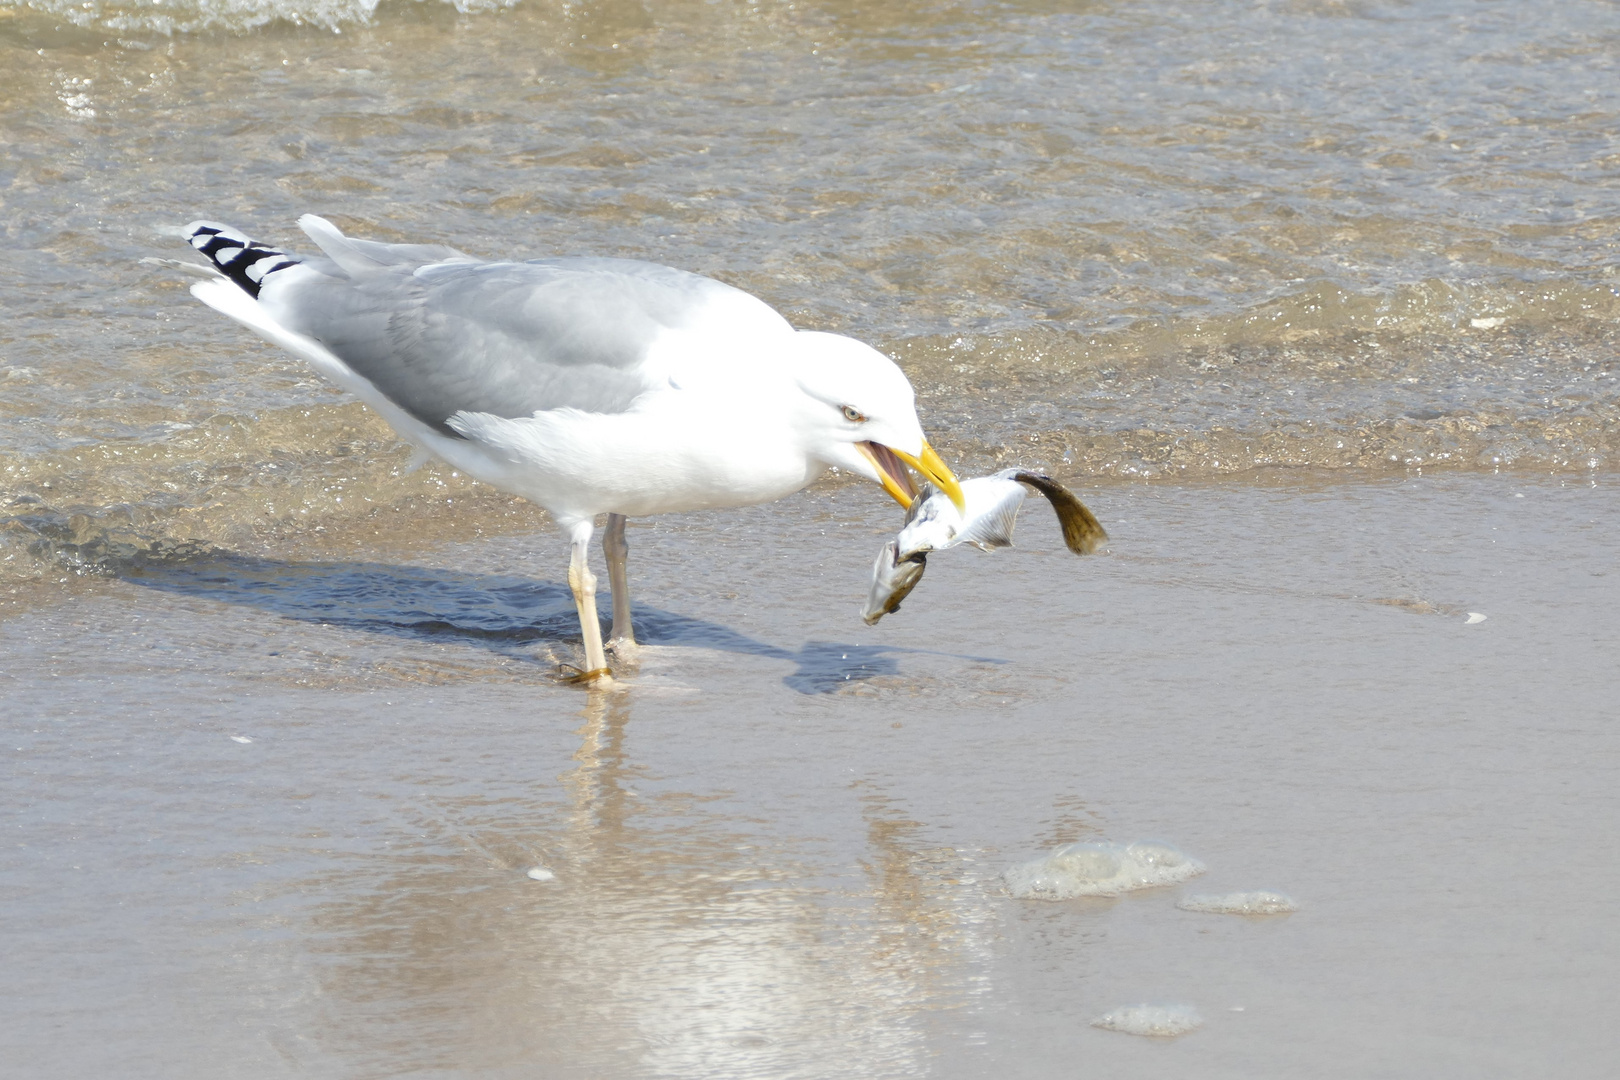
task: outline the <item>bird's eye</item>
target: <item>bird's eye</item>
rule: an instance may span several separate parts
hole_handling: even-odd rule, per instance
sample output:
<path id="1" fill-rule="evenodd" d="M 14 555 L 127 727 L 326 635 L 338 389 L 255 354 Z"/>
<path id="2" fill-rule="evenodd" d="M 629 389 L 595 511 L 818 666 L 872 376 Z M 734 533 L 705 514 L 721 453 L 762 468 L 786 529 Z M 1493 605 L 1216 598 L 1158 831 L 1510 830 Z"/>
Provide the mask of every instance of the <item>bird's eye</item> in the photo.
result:
<path id="1" fill-rule="evenodd" d="M 867 417 L 852 406 L 845 405 L 840 409 L 845 419 L 853 423 L 861 423 L 866 421 Z"/>

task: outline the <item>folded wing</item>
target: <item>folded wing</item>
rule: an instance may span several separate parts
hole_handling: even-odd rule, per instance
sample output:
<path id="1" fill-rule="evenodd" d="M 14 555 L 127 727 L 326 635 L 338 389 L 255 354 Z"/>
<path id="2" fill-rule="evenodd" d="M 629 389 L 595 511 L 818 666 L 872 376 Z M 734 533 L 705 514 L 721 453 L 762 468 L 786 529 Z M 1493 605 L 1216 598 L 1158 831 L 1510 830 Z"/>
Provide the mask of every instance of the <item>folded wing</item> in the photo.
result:
<path id="1" fill-rule="evenodd" d="M 564 258 L 517 262 L 483 262 L 448 248 L 355 241 L 323 220 L 308 216 L 300 222 L 328 257 L 305 261 L 268 279 L 258 299 L 274 322 L 317 341 L 407 413 L 445 435 L 461 438 L 446 422 L 457 413 L 485 413 L 511 420 L 562 407 L 603 414 L 628 411 L 642 394 L 666 385 L 666 376 L 646 360 L 662 334 L 703 330 L 707 321 L 724 320 L 729 333 L 741 322 L 776 331 L 788 325 L 764 303 L 720 282 L 674 269 L 631 260 Z"/>

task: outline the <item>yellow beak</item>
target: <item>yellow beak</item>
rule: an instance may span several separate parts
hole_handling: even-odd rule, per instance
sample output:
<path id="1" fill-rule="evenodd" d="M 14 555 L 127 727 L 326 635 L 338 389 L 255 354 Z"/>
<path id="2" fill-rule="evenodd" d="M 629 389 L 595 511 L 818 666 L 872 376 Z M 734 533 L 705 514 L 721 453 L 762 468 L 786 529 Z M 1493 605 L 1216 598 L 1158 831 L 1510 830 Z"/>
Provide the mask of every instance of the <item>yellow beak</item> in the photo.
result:
<path id="1" fill-rule="evenodd" d="M 965 511 L 965 498 L 958 482 L 950 469 L 931 446 L 924 439 L 920 458 L 916 458 L 899 451 L 892 451 L 895 455 L 922 475 L 947 495 L 960 513 Z"/>
<path id="2" fill-rule="evenodd" d="M 959 511 L 965 511 L 965 500 L 959 484 L 951 470 L 925 440 L 919 458 L 888 447 L 869 444 L 856 444 L 876 466 L 883 487 L 902 507 L 909 508 L 914 500 L 916 492 L 909 476 L 895 476 L 893 467 L 887 467 L 883 458 L 890 455 L 907 465 L 948 495 Z"/>

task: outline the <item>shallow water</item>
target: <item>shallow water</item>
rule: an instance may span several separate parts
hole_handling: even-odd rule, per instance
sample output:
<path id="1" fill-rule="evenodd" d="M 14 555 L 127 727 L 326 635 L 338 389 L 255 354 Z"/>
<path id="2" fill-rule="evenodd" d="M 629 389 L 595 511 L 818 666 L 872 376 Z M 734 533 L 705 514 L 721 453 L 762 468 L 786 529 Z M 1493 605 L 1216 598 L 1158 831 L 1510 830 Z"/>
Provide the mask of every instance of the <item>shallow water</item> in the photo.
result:
<path id="1" fill-rule="evenodd" d="M 1612 4 L 1403 3 L 493 4 L 351 0 L 34 0 L 0 11 L 0 719 L 7 737 L 2 1059 L 36 1075 L 920 1076 L 1221 1075 L 1602 1075 L 1614 938 L 1614 512 L 1620 13 Z M 894 354 L 915 381 L 928 434 L 964 476 L 1014 464 L 1050 470 L 1077 488 L 1114 538 L 1112 555 L 1075 561 L 1044 511 L 1027 512 L 1013 552 L 943 552 L 904 609 L 870 630 L 858 620 L 872 557 L 899 522 L 880 494 L 831 479 L 776 507 L 634 525 L 632 565 L 645 658 L 611 697 L 557 686 L 578 645 L 558 538 L 542 512 L 412 456 L 376 417 L 191 299 L 175 275 L 140 259 L 189 255 L 163 228 L 209 216 L 294 248 L 303 211 L 375 239 L 447 242 L 479 255 L 624 254 L 706 272 L 763 296 L 802 326 L 855 333 Z M 1209 869 L 1186 886 L 1057 903 L 1011 899 L 999 875 L 1065 843 L 1168 841 Z M 1204 1026 L 1171 1042 L 1090 1027 L 1134 1005 L 1193 1007 Z M 1186 893 L 1284 892 L 1300 910 L 1255 920 L 1177 910 Z"/>
<path id="2" fill-rule="evenodd" d="M 10 581 L 39 576 L 63 543 L 201 540 L 234 548 L 360 526 L 359 517 L 435 499 L 448 475 L 399 476 L 406 459 L 389 432 L 283 356 L 196 304 L 173 273 L 138 260 L 191 254 L 161 230 L 205 215 L 305 249 L 293 219 L 314 210 L 365 236 L 449 242 L 485 255 L 607 254 L 650 258 L 715 275 L 762 295 L 801 325 L 854 332 L 893 352 L 915 377 L 932 439 L 972 471 L 1012 463 L 1139 479 L 1236 475 L 1274 466 L 1374 472 L 1518 469 L 1580 476 L 1612 469 L 1617 441 L 1615 342 L 1620 16 L 1612 4 L 1575 1 L 1526 17 L 1509 3 L 1009 4 L 526 3 L 462 15 L 446 3 L 203 0 L 0 4 L 0 221 L 9 255 L 0 268 L 0 472 L 7 494 L 0 571 Z M 426 541 L 445 538 L 442 513 L 413 526 Z"/>
<path id="3" fill-rule="evenodd" d="M 518 538 L 473 541 L 371 562 L 221 558 L 78 582 L 71 597 L 0 623 L 7 743 L 5 1058 L 37 1076 L 391 1075 L 1057 1077 L 1082 1069 L 1122 1076 L 1606 1075 L 1616 827 L 1614 501 L 1605 487 L 1521 485 L 1474 477 L 1315 487 L 1116 487 L 1089 493 L 1114 532 L 1116 553 L 1076 560 L 1043 515 L 1025 521 L 1017 549 L 945 552 L 904 609 L 870 630 L 856 620 L 875 527 L 863 492 L 800 496 L 776 507 L 632 530 L 632 567 L 652 647 L 621 693 L 595 696 L 553 684 L 544 630 L 562 608 L 553 554 Z M 998 875 L 1065 842 L 1162 838 L 1208 867 L 1186 885 L 1066 902 L 1012 899 Z M 1170 1044 L 1090 1027 L 1091 1020 L 1135 1004 L 1192 1006 L 1205 1024 Z M 1177 910 L 1181 895 L 1285 891 L 1299 912 L 1251 920 Z"/>

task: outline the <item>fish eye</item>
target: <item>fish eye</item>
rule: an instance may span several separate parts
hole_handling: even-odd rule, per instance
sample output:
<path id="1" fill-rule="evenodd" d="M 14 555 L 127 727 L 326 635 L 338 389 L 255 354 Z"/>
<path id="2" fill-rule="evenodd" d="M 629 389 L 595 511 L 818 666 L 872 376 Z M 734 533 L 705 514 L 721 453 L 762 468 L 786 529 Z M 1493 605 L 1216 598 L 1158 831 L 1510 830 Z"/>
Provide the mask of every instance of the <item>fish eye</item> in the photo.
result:
<path id="1" fill-rule="evenodd" d="M 846 405 L 841 407 L 841 412 L 845 419 L 853 423 L 861 423 L 866 421 L 867 417 L 852 406 Z"/>

